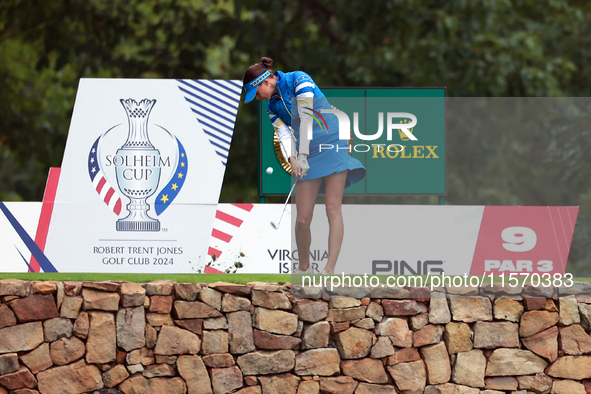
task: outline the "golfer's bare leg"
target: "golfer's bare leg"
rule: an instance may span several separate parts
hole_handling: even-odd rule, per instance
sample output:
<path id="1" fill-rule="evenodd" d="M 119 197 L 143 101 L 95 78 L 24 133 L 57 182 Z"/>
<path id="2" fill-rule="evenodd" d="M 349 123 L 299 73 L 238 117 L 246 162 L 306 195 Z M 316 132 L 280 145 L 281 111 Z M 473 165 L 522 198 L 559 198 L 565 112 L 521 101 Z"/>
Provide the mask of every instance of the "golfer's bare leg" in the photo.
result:
<path id="1" fill-rule="evenodd" d="M 329 223 L 328 256 L 328 260 L 324 270 L 333 275 L 343 240 L 344 227 L 341 209 L 345 185 L 348 171 L 344 171 L 338 173 L 332 174 L 324 178 L 326 184 L 325 201 L 326 211 Z"/>
<path id="2" fill-rule="evenodd" d="M 306 271 L 309 266 L 309 254 L 311 239 L 310 225 L 316 200 L 322 180 L 322 178 L 305 181 L 301 179 L 296 187 L 296 205 L 297 213 L 295 229 L 295 235 L 299 258 L 299 270 Z"/>

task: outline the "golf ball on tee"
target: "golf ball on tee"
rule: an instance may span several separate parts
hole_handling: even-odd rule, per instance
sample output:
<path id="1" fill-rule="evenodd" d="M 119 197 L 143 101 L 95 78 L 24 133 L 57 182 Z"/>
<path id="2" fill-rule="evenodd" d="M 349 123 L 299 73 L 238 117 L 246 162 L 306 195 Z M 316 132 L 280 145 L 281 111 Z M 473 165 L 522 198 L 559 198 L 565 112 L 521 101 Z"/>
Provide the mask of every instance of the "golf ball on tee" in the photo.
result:
<path id="1" fill-rule="evenodd" d="M 272 174 L 273 173 L 273 169 L 272 167 L 268 167 L 266 170 L 267 175 L 268 174 Z"/>

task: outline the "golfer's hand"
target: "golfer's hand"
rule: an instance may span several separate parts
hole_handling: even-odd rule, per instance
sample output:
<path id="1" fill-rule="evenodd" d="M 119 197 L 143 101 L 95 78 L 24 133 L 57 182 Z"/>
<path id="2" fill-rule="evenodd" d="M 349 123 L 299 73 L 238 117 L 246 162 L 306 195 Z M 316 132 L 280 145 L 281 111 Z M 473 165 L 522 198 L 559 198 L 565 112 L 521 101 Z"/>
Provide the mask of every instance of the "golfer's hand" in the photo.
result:
<path id="1" fill-rule="evenodd" d="M 300 165 L 301 169 L 302 177 L 306 176 L 307 172 L 310 168 L 310 167 L 307 160 L 307 155 L 303 154 L 300 154 L 297 159 L 297 161 Z"/>
<path id="2" fill-rule="evenodd" d="M 305 177 L 310 167 L 309 166 L 306 155 L 299 155 L 297 159 L 294 156 L 290 157 L 290 162 L 293 176 L 299 178 Z"/>

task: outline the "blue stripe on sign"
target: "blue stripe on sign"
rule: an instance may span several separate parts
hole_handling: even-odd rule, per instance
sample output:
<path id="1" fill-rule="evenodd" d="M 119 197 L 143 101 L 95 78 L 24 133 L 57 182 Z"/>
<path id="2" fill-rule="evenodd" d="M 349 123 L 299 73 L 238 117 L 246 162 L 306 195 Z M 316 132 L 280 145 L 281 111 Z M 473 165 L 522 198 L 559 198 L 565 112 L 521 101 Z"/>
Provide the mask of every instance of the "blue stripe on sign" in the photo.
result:
<path id="1" fill-rule="evenodd" d="M 186 101 L 192 104 L 194 105 L 190 108 L 194 113 L 199 114 L 201 113 L 194 107 L 199 108 L 200 108 L 204 110 L 213 115 L 216 115 L 216 113 L 212 111 L 210 111 L 202 106 L 185 97 Z M 226 120 L 230 123 L 235 124 L 231 120 L 224 118 L 220 115 L 219 117 L 221 117 Z M 232 128 L 226 125 L 221 124 L 226 128 L 232 130 Z"/>
<path id="2" fill-rule="evenodd" d="M 202 89 L 197 88 L 196 91 L 201 94 L 198 97 L 200 102 L 201 101 L 205 101 L 210 102 L 214 105 L 218 105 L 222 104 L 230 108 L 231 110 L 229 113 L 231 117 L 235 117 L 238 109 L 238 106 L 233 104 L 227 101 L 221 99 L 217 97 L 213 94 L 207 92 Z M 209 101 L 204 99 L 204 97 L 208 97 Z M 217 104 L 213 103 L 215 102 L 219 103 Z"/>
<path id="3" fill-rule="evenodd" d="M 192 101 L 185 97 L 187 101 L 191 102 L 191 103 L 197 107 L 203 108 L 204 110 L 209 112 L 214 115 L 216 115 L 221 118 L 231 123 L 233 122 L 232 119 L 223 116 L 218 114 L 218 113 L 197 102 Z M 203 99 L 203 98 L 198 97 L 198 101 L 204 102 L 209 104 L 225 112 L 227 112 L 233 117 L 235 117 L 235 115 L 211 102 Z"/>
<path id="4" fill-rule="evenodd" d="M 219 129 L 213 125 L 209 123 L 204 122 L 203 120 L 198 117 L 197 116 L 197 120 L 203 125 L 205 125 L 212 129 L 213 129 L 231 138 L 231 134 L 225 132 Z M 200 116 L 208 118 L 206 115 L 200 112 L 193 108 L 191 108 L 191 111 Z M 226 126 L 227 129 L 232 130 L 227 127 Z"/>
<path id="5" fill-rule="evenodd" d="M 198 86 L 202 86 L 206 87 L 215 92 L 215 93 L 227 98 L 227 99 L 232 101 L 236 103 L 238 106 L 239 102 L 239 98 L 237 99 L 234 97 L 228 95 L 218 89 L 216 89 L 202 81 L 196 80 Z M 206 94 L 208 93 L 203 92 Z M 212 94 L 207 94 L 210 95 Z"/>
<path id="6" fill-rule="evenodd" d="M 238 90 L 232 90 L 231 88 L 216 80 L 214 80 L 210 82 L 213 84 L 214 84 L 219 87 L 228 91 L 233 94 L 240 94 L 241 92 L 241 88 L 238 88 Z M 229 82 L 227 81 L 226 81 L 224 82 Z"/>
<path id="7" fill-rule="evenodd" d="M 216 134 L 211 131 L 212 130 L 223 136 L 224 136 L 228 137 L 231 142 L 232 136 L 227 134 L 220 130 L 215 128 L 215 126 L 212 126 L 208 124 L 202 123 L 204 127 L 204 132 L 206 132 L 207 131 L 213 135 Z M 207 129 L 212 129 L 210 130 L 205 130 Z M 222 139 L 221 137 L 220 139 Z"/>
<path id="8" fill-rule="evenodd" d="M 31 253 L 35 258 L 44 272 L 58 272 L 51 262 L 49 260 L 17 220 L 3 202 L 0 202 L 0 210 L 2 210 L 6 217 Z"/>
<path id="9" fill-rule="evenodd" d="M 203 124 L 207 124 L 210 128 L 214 129 L 227 136 L 230 137 L 233 135 L 229 133 L 219 129 L 218 127 L 211 124 L 203 121 L 203 120 L 198 118 Z M 198 111 L 194 111 L 194 112 L 203 117 L 211 121 L 215 122 L 215 119 L 212 118 L 208 116 L 204 113 Z M 234 130 L 222 124 L 221 126 L 226 129 L 227 129 L 231 132 Z"/>
<path id="10" fill-rule="evenodd" d="M 177 79 L 177 82 L 190 86 L 186 80 L 182 79 Z"/>
<path id="11" fill-rule="evenodd" d="M 229 148 L 224 147 L 217 143 L 211 140 L 210 139 L 210 143 L 215 146 L 226 152 L 229 152 Z"/>
<path id="12" fill-rule="evenodd" d="M 190 110 L 197 115 L 197 120 L 202 126 L 203 132 L 210 137 L 209 141 L 212 145 L 217 155 L 226 160 L 221 161 L 225 167 L 228 156 L 222 152 L 229 153 L 234 127 L 242 90 L 240 84 L 231 81 L 217 80 L 192 80 L 188 81 L 178 79 L 180 89 L 189 105 Z"/>
<path id="13" fill-rule="evenodd" d="M 227 141 L 220 137 L 220 136 L 210 132 L 206 130 L 204 130 L 204 133 L 213 137 L 229 145 L 230 145 L 230 141 Z"/>
<path id="14" fill-rule="evenodd" d="M 223 80 L 227 82 L 231 85 L 235 85 L 233 86 L 240 91 L 242 91 L 242 85 L 233 81 L 229 79 L 225 79 Z"/>
<path id="15" fill-rule="evenodd" d="M 28 262 L 18 248 L 14 244 L 15 248 L 23 260 L 26 265 L 27 265 L 29 272 L 34 272 L 34 271 Z"/>
<path id="16" fill-rule="evenodd" d="M 183 87 L 179 86 L 179 89 L 183 92 L 193 97 L 198 98 L 198 96 L 194 93 L 190 91 Z M 186 97 L 185 98 L 186 100 L 192 103 L 194 103 Z"/>
<path id="17" fill-rule="evenodd" d="M 232 118 L 236 118 L 236 111 L 230 111 L 224 108 L 215 102 L 210 100 L 207 100 L 202 97 L 199 97 L 197 105 L 201 105 L 209 111 L 214 113 L 217 114 L 217 112 L 207 108 L 204 104 L 207 104 L 225 113 L 230 116 L 228 117 L 222 115 L 218 115 L 222 118 L 230 122 L 232 122 Z M 210 97 L 212 96 L 207 96 Z"/>
<path id="18" fill-rule="evenodd" d="M 181 87 L 179 87 L 180 90 L 193 97 L 201 101 L 203 101 L 213 106 L 214 106 L 221 111 L 225 112 L 229 115 L 233 117 L 237 116 L 236 115 L 236 112 L 232 112 L 225 109 L 213 103 L 208 101 L 189 91 Z M 200 105 L 196 102 L 186 97 L 184 98 L 190 103 L 196 106 Z M 223 118 L 226 119 L 230 122 L 232 121 L 228 118 Z"/>
<path id="19" fill-rule="evenodd" d="M 178 79 L 177 81 L 193 89 L 195 89 L 194 85 L 191 84 L 184 80 Z M 180 86 L 179 87 L 180 89 Z"/>
<path id="20" fill-rule="evenodd" d="M 229 83 L 237 89 L 234 91 L 220 82 L 214 80 L 205 82 L 196 80 L 192 81 L 201 86 L 201 88 L 183 80 L 177 80 L 182 83 L 191 89 L 217 100 L 232 108 L 237 110 L 240 100 L 241 92 L 242 88 L 237 84 L 230 81 L 224 81 Z M 212 90 L 219 95 L 221 95 L 232 101 L 236 103 L 235 105 L 227 101 L 222 99 L 211 93 L 201 90 L 205 88 Z M 229 96 L 218 89 L 215 89 L 213 85 L 218 86 L 222 89 L 226 90 L 236 97 Z"/>
<path id="21" fill-rule="evenodd" d="M 228 92 L 224 89 L 211 81 L 200 81 L 197 88 L 203 89 L 207 89 L 212 92 L 206 93 L 211 96 L 215 96 L 218 100 L 225 101 L 229 105 L 237 107 L 240 101 L 240 96 L 235 92 Z"/>
<path id="22" fill-rule="evenodd" d="M 217 119 L 213 117 L 214 116 L 221 119 L 225 120 L 227 122 L 232 123 L 232 121 L 220 115 L 215 112 L 210 110 L 206 107 L 202 105 L 198 104 L 197 103 L 197 107 L 205 111 L 210 115 L 214 115 L 210 116 L 207 117 L 211 120 L 217 123 L 221 126 L 230 130 L 233 130 L 233 128 L 221 122 Z"/>
<path id="23" fill-rule="evenodd" d="M 217 116 L 234 125 L 237 111 L 237 107 L 233 107 L 233 111 L 228 110 L 216 103 L 216 101 L 224 105 L 228 106 L 228 103 L 220 100 L 211 100 L 216 98 L 210 95 L 208 97 L 206 92 L 199 89 L 194 89 L 200 94 L 198 95 L 183 88 L 179 87 L 181 91 L 187 94 L 196 99 L 195 101 L 191 100 L 189 97 L 185 96 L 186 100 L 193 105 L 204 109 L 212 114 Z M 210 108 L 202 104 L 208 104 L 216 109 Z M 219 112 L 223 112 L 229 116 L 224 116 Z M 209 99 L 205 99 L 203 96 L 207 97 Z"/>
<path id="24" fill-rule="evenodd" d="M 186 101 L 194 105 L 192 106 L 194 107 L 190 107 L 191 111 L 197 114 L 205 117 L 220 124 L 220 126 L 221 126 L 233 132 L 233 128 L 229 126 L 222 123 L 218 122 L 213 118 L 209 116 L 208 116 L 194 108 L 199 108 L 203 110 L 212 115 L 216 115 L 216 113 L 194 102 L 186 97 L 185 96 Z M 220 115 L 218 115 L 219 117 L 224 119 L 228 122 L 232 124 L 236 123 L 228 119 L 223 117 Z"/>

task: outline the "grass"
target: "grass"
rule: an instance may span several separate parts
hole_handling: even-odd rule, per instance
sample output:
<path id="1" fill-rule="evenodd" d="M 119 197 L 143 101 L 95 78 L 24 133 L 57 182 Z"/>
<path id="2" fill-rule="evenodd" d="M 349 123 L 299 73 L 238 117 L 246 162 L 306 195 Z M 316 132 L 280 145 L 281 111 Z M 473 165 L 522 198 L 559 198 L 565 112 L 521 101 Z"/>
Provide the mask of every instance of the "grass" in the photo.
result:
<path id="1" fill-rule="evenodd" d="M 291 281 L 291 275 L 271 274 L 136 274 L 114 273 L 0 273 L 0 279 L 17 279 L 31 281 L 124 281 L 142 283 L 160 280 L 170 280 L 181 283 L 212 283 L 220 281 L 225 282 L 243 284 L 251 282 L 287 283 Z"/>

